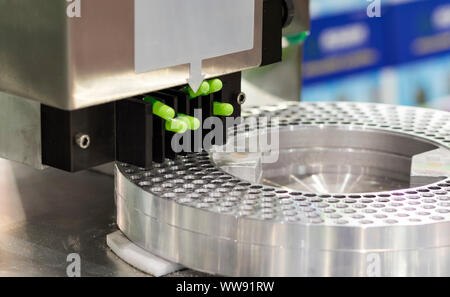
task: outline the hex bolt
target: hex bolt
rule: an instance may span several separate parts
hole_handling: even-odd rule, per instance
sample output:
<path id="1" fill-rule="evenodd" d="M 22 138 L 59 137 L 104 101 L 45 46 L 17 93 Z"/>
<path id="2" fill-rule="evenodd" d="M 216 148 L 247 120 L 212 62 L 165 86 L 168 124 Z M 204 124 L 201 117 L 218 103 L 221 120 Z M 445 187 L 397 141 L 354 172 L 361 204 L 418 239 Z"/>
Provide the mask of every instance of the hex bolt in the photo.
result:
<path id="1" fill-rule="evenodd" d="M 237 100 L 236 98 L 238 104 L 241 105 L 245 103 L 246 99 L 246 94 L 244 92 L 240 92 L 237 96 Z"/>
<path id="2" fill-rule="evenodd" d="M 75 136 L 75 143 L 82 149 L 87 149 L 90 145 L 91 139 L 90 141 L 90 136 L 86 134 L 82 133 L 77 133 Z"/>

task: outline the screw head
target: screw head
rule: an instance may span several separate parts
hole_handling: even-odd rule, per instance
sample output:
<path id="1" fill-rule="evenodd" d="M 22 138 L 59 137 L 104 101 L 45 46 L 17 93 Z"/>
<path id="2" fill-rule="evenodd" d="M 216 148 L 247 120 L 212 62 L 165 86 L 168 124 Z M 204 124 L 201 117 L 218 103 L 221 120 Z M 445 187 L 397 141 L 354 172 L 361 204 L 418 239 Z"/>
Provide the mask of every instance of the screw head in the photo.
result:
<path id="1" fill-rule="evenodd" d="M 75 142 L 81 149 L 85 149 L 89 148 L 91 140 L 90 139 L 89 135 L 81 133 L 79 133 L 75 135 Z"/>
<path id="2" fill-rule="evenodd" d="M 237 96 L 237 103 L 240 105 L 244 104 L 246 100 L 246 94 L 244 92 L 240 92 Z"/>

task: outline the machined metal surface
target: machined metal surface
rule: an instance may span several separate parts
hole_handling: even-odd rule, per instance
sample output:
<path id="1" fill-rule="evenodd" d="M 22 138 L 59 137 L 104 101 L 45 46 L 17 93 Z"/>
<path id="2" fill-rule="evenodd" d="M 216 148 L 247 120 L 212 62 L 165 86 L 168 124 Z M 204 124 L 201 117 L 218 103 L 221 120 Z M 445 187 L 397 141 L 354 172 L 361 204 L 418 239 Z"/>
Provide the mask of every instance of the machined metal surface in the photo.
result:
<path id="1" fill-rule="evenodd" d="M 25 99 L 24 98 L 0 92 L 0 157 L 25 164 L 38 169 L 42 169 L 45 167 L 42 163 L 41 148 L 42 141 L 41 136 L 41 122 L 40 103 Z"/>
<path id="2" fill-rule="evenodd" d="M 5 160 L 0 160 L 0 202 L 2 206 L 0 210 L 0 276 L 67 276 L 66 269 L 72 261 L 68 262 L 68 256 L 75 253 L 80 256 L 81 276 L 143 276 L 145 275 L 120 260 L 106 245 L 106 235 L 116 230 L 114 222 L 113 177 L 91 172 L 72 174 L 49 168 L 43 171 Z"/>
<path id="3" fill-rule="evenodd" d="M 299 103 L 247 110 L 247 116 L 263 115 L 279 119 L 269 125 L 280 130 L 280 159 L 293 157 L 282 148 L 306 149 L 306 161 L 300 154 L 291 159 L 291 163 L 332 165 L 306 168 L 319 177 L 327 175 L 336 177 L 347 174 L 361 192 L 349 191 L 348 185 L 335 193 L 337 185 L 345 185 L 345 180 L 338 180 L 327 189 L 296 190 L 294 185 L 288 181 L 279 186 L 263 184 L 252 183 L 227 173 L 216 165 L 207 153 L 192 154 L 156 166 L 150 171 L 123 164 L 116 164 L 116 198 L 119 227 L 127 237 L 142 247 L 162 257 L 194 269 L 220 275 L 247 276 L 415 276 L 450 275 L 450 180 L 447 174 L 449 164 L 438 164 L 448 160 L 450 137 L 450 113 L 433 110 L 385 105 L 342 103 Z M 275 177 L 272 166 L 262 164 L 262 176 Z M 309 174 L 300 178 L 309 185 L 318 185 Z M 435 152 L 432 158 L 414 158 L 428 152 Z M 288 133 L 291 138 L 283 138 L 282 133 Z M 325 153 L 317 155 L 321 147 Z M 244 131 L 245 126 L 236 129 Z M 285 169 L 280 176 L 285 176 Z"/>
<path id="4" fill-rule="evenodd" d="M 13 162 L 0 159 L 0 277 L 20 276 L 67 277 L 67 267 L 74 262 L 68 259 L 69 255 L 78 254 L 80 258 L 80 275 L 92 277 L 105 276 L 146 277 L 146 274 L 134 268 L 114 254 L 107 246 L 107 235 L 118 230 L 115 223 L 114 184 L 112 173 L 113 165 L 104 166 L 104 174 L 88 171 L 73 174 L 54 169 L 38 170 Z M 183 270 L 168 276 L 202 276 L 203 274 L 189 270 Z"/>
<path id="5" fill-rule="evenodd" d="M 186 84 L 189 77 L 189 64 L 181 65 L 143 73 L 135 73 L 135 53 L 134 0 L 109 0 L 81 1 L 81 17 L 68 17 L 67 11 L 73 3 L 62 0 L 0 0 L 0 61 L 2 68 L 0 75 L 0 90 L 34 100 L 58 108 L 72 110 L 108 102 L 174 86 Z M 236 72 L 258 66 L 261 62 L 263 0 L 255 0 L 254 49 L 203 60 L 202 73 L 208 78 Z M 167 26 L 161 26 L 160 31 L 169 36 L 178 29 L 176 19 Z M 194 36 L 200 32 L 189 32 Z M 154 46 L 164 47 L 163 43 Z M 164 0 L 158 0 L 163 6 Z"/>

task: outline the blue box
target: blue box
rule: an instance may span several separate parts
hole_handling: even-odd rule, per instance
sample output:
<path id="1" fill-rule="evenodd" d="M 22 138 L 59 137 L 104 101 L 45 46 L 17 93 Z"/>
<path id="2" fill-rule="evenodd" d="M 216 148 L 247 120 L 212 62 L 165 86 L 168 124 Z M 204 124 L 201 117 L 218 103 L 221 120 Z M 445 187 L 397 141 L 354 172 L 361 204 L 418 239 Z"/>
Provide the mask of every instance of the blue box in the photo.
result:
<path id="1" fill-rule="evenodd" d="M 382 67 L 385 63 L 384 38 L 383 30 L 384 26 L 384 17 L 378 18 L 369 18 L 365 9 L 358 11 L 313 19 L 311 25 L 312 31 L 304 46 L 303 81 L 305 85 L 311 84 L 361 72 Z"/>
<path id="2" fill-rule="evenodd" d="M 363 11 L 368 6 L 368 2 L 364 1 L 352 0 L 310 0 L 310 13 L 312 20 L 317 19 L 322 17 L 329 16 L 358 11 Z"/>
<path id="3" fill-rule="evenodd" d="M 421 106 L 450 110 L 450 53 L 449 55 L 430 58 L 397 66 L 395 69 L 397 78 L 397 91 L 394 95 L 397 99 L 397 103 L 402 105 Z"/>
<path id="4" fill-rule="evenodd" d="M 368 18 L 365 8 L 353 6 L 354 10 L 343 13 L 343 7 L 338 5 L 336 0 L 333 5 L 324 0 L 314 0 L 324 5 L 318 18 L 312 21 L 312 34 L 305 44 L 304 88 L 302 94 L 302 101 L 351 101 L 380 102 L 405 105 L 430 107 L 450 110 L 450 0 L 406 0 L 402 1 L 382 0 L 382 18 Z M 379 59 L 365 65 L 357 63 L 368 59 L 361 58 L 361 53 L 373 51 Z M 332 37 L 322 37 L 328 34 Z"/>
<path id="5" fill-rule="evenodd" d="M 330 80 L 325 83 L 320 83 L 304 86 L 302 90 L 302 101 L 308 102 L 323 101 L 336 101 L 359 102 L 382 102 L 381 84 L 382 72 L 379 70 L 371 70 L 341 78 Z"/>
<path id="6" fill-rule="evenodd" d="M 410 62 L 418 59 L 427 58 L 444 54 L 450 52 L 450 2 L 447 0 L 417 0 L 415 1 L 396 4 L 394 3 L 390 4 L 386 12 L 387 21 L 385 30 L 386 34 L 387 54 L 387 62 L 392 65 Z"/>

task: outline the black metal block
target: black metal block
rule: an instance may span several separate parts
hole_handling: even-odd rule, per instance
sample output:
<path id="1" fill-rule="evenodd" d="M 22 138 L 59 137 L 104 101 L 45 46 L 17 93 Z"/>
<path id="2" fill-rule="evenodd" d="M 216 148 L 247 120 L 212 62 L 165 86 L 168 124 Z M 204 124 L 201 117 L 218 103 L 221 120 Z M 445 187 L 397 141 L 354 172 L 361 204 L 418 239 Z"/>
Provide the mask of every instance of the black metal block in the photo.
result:
<path id="1" fill-rule="evenodd" d="M 227 133 L 228 127 L 227 123 L 231 125 L 235 123 L 237 118 L 241 117 L 241 105 L 237 99 L 241 92 L 241 84 L 242 76 L 241 72 L 238 72 L 220 77 L 223 83 L 223 89 L 219 92 L 214 94 L 214 101 L 228 103 L 232 105 L 234 110 L 233 114 L 229 117 L 225 117 L 220 116 L 224 127 L 223 132 L 223 140 L 215 139 L 215 145 L 222 145 L 226 143 L 227 139 Z M 227 121 L 227 118 L 233 119 L 233 121 Z"/>
<path id="2" fill-rule="evenodd" d="M 162 137 L 160 141 L 164 142 L 164 157 L 172 160 L 176 158 L 176 154 L 172 148 L 171 142 L 173 137 L 175 133 L 165 130 L 165 121 L 161 119 L 164 124 L 162 128 L 165 131 L 161 131 L 161 137 Z M 177 115 L 179 111 L 178 110 L 178 100 L 177 96 L 169 94 L 165 92 L 156 92 L 149 95 L 171 107 L 175 110 L 175 114 Z"/>
<path id="3" fill-rule="evenodd" d="M 223 83 L 223 89 L 219 92 L 214 94 L 214 100 L 220 102 L 228 103 L 233 105 L 234 111 L 230 117 L 236 118 L 241 116 L 241 104 L 239 104 L 237 99 L 241 91 L 242 72 L 237 72 L 220 77 Z"/>
<path id="4" fill-rule="evenodd" d="M 281 42 L 282 38 L 283 16 L 282 14 L 283 0 L 263 0 L 263 25 L 262 48 L 262 61 L 261 66 L 263 66 L 282 61 L 282 49 Z"/>
<path id="5" fill-rule="evenodd" d="M 116 157 L 118 161 L 145 168 L 151 168 L 153 159 L 153 123 L 154 119 L 152 103 L 147 102 L 137 98 L 116 101 Z"/>
<path id="6" fill-rule="evenodd" d="M 188 115 L 189 115 L 190 107 L 190 99 L 189 95 L 185 93 L 178 89 L 172 88 L 162 91 L 162 92 L 169 95 L 176 96 L 178 113 L 182 113 Z"/>
<path id="7" fill-rule="evenodd" d="M 170 88 L 172 89 L 167 89 L 163 91 L 165 93 L 174 96 L 176 96 L 177 103 L 178 113 L 180 113 L 193 116 L 193 114 L 191 110 L 191 99 L 189 95 L 182 91 L 178 88 Z M 188 136 L 183 139 L 183 141 L 188 141 L 190 142 L 186 145 L 190 148 L 191 148 L 191 139 L 192 138 L 188 137 L 194 133 L 191 131 L 187 131 Z M 182 151 L 178 154 L 182 155 L 186 155 L 187 152 L 183 151 Z"/>
<path id="8" fill-rule="evenodd" d="M 73 172 L 88 169 L 95 166 L 110 162 L 115 160 L 115 154 L 114 141 L 115 137 L 114 108 L 114 103 L 110 103 L 73 111 L 67 111 L 44 105 L 41 105 L 42 158 L 43 164 L 63 170 Z"/>

